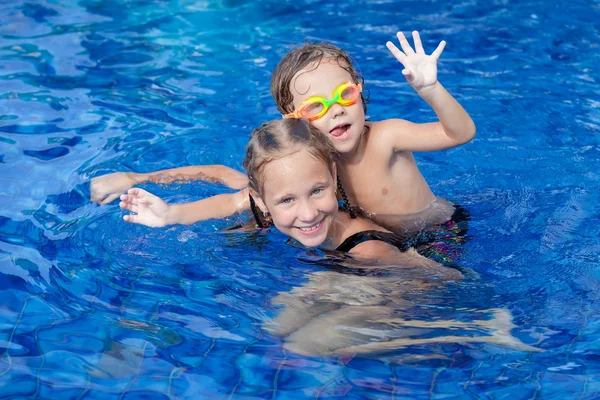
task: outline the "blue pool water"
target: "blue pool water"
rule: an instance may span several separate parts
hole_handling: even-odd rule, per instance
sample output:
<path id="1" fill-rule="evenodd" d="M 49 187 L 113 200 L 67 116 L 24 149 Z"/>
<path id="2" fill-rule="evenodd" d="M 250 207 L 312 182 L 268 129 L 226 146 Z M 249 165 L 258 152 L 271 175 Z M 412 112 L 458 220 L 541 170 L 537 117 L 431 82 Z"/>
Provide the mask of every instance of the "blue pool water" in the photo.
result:
<path id="1" fill-rule="evenodd" d="M 315 398 L 381 399 L 448 398 L 501 399 L 558 398 L 593 399 L 600 394 L 600 189 L 600 4 L 597 0 L 547 1 L 388 1 L 316 2 L 246 1 L 33 0 L 0 3 L 0 397 L 81 399 L 186 398 L 304 399 Z M 407 319 L 461 319 L 478 310 L 503 307 L 514 316 L 512 336 L 545 352 L 526 352 L 488 343 L 418 344 L 378 355 L 348 359 L 300 356 L 283 348 L 282 339 L 268 333 L 263 326 L 281 311 L 272 302 L 279 292 L 290 292 L 325 270 L 304 251 L 285 244 L 280 233 L 221 233 L 233 220 L 157 229 L 124 224 L 117 203 L 101 207 L 89 202 L 89 179 L 113 171 L 147 171 L 193 164 L 225 164 L 241 170 L 241 157 L 251 129 L 264 121 L 279 117 L 269 93 L 270 72 L 292 44 L 329 39 L 354 56 L 371 93 L 370 119 L 399 117 L 423 123 L 436 117 L 404 81 L 398 64 L 384 47 L 397 31 L 419 30 L 429 52 L 442 39 L 448 42 L 439 66 L 439 79 L 462 103 L 477 123 L 478 135 L 470 144 L 447 151 L 417 155 L 420 167 L 436 193 L 463 205 L 471 211 L 470 240 L 464 247 L 459 264 L 480 273 L 482 279 L 411 297 Z M 225 191 L 219 186 L 199 183 L 187 185 L 143 186 L 172 201 L 192 200 Z"/>

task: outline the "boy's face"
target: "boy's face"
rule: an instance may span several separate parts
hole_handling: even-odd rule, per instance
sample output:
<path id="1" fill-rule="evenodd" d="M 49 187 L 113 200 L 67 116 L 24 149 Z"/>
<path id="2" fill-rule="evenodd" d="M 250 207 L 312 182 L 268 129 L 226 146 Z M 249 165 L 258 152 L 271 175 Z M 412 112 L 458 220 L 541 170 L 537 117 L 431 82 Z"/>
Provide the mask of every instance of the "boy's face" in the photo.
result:
<path id="1" fill-rule="evenodd" d="M 342 106 L 337 103 L 332 105 L 324 116 L 309 122 L 322 133 L 327 135 L 340 155 L 352 154 L 356 149 L 365 126 L 365 117 L 360 98 L 355 104 L 348 106 Z M 322 96 L 328 99 L 332 98 L 335 91 L 339 86 L 347 82 L 353 82 L 349 73 L 340 66 L 336 60 L 323 59 L 316 69 L 311 65 L 297 73 L 291 81 L 290 88 L 294 98 L 293 103 L 294 109 L 298 108 L 303 101 L 313 96 Z"/>
<path id="2" fill-rule="evenodd" d="M 297 240 L 304 245 L 310 247 L 320 246 L 327 238 L 337 211 L 337 201 L 335 193 L 335 183 L 329 166 L 324 162 L 316 158 L 305 149 L 301 149 L 284 157 L 271 161 L 264 167 L 263 174 L 264 183 L 261 197 L 254 198 L 261 209 L 270 213 L 274 224 L 279 231 Z"/>

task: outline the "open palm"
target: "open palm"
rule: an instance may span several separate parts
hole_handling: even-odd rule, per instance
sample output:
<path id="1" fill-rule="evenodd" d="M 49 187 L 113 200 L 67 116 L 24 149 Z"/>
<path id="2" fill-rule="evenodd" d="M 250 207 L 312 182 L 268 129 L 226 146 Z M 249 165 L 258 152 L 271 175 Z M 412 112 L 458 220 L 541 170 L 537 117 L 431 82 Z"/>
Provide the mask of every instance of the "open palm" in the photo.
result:
<path id="1" fill-rule="evenodd" d="M 447 42 L 442 41 L 431 55 L 426 55 L 419 35 L 418 31 L 413 31 L 412 34 L 414 42 L 414 51 L 402 32 L 398 32 L 397 35 L 402 50 L 398 49 L 392 42 L 387 41 L 386 46 L 404 67 L 402 72 L 411 86 L 417 91 L 424 89 L 433 85 L 437 82 L 437 62 Z"/>
<path id="2" fill-rule="evenodd" d="M 134 213 L 123 217 L 125 221 L 152 227 L 162 227 L 167 225 L 167 218 L 169 207 L 170 206 L 157 196 L 139 188 L 132 188 L 127 193 L 120 196 L 120 202 L 119 206 Z"/>

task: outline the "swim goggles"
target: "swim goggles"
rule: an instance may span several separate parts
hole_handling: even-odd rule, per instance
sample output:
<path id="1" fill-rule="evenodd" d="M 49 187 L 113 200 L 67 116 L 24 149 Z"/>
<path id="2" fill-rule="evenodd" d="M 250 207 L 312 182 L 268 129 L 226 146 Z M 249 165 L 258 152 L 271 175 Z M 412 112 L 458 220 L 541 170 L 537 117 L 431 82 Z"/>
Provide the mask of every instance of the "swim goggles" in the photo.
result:
<path id="1" fill-rule="evenodd" d="M 323 117 L 327 112 L 331 105 L 337 103 L 343 106 L 349 106 L 355 104 L 359 98 L 362 91 L 362 84 L 355 84 L 351 82 L 347 82 L 342 84 L 335 89 L 332 99 L 327 99 L 322 96 L 313 96 L 303 101 L 296 110 L 295 112 L 284 115 L 283 118 L 304 118 L 312 121 Z"/>

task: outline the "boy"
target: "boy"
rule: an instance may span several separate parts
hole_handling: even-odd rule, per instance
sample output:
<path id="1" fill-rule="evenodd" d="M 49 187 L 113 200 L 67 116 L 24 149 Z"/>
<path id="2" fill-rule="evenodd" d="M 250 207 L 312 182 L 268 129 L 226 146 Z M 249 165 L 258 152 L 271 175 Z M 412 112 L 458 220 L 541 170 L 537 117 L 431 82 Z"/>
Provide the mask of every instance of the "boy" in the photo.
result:
<path id="1" fill-rule="evenodd" d="M 412 152 L 441 150 L 464 144 L 475 136 L 475 125 L 464 109 L 437 80 L 437 61 L 445 45 L 443 41 L 430 56 L 425 54 L 418 32 L 413 31 L 414 51 L 401 31 L 397 34 L 402 51 L 389 41 L 386 46 L 404 67 L 402 73 L 421 97 L 429 103 L 439 118 L 439 122 L 416 124 L 405 120 L 391 119 L 377 122 L 365 121 L 366 102 L 362 94 L 362 78 L 354 68 L 347 53 L 336 47 L 328 44 L 306 45 L 293 50 L 282 59 L 272 75 L 271 92 L 283 117 L 305 117 L 331 140 L 339 154 L 338 167 L 339 184 L 349 203 L 360 208 L 379 224 L 398 233 L 411 233 L 449 220 L 455 211 L 451 203 L 435 197 L 416 165 Z"/>

